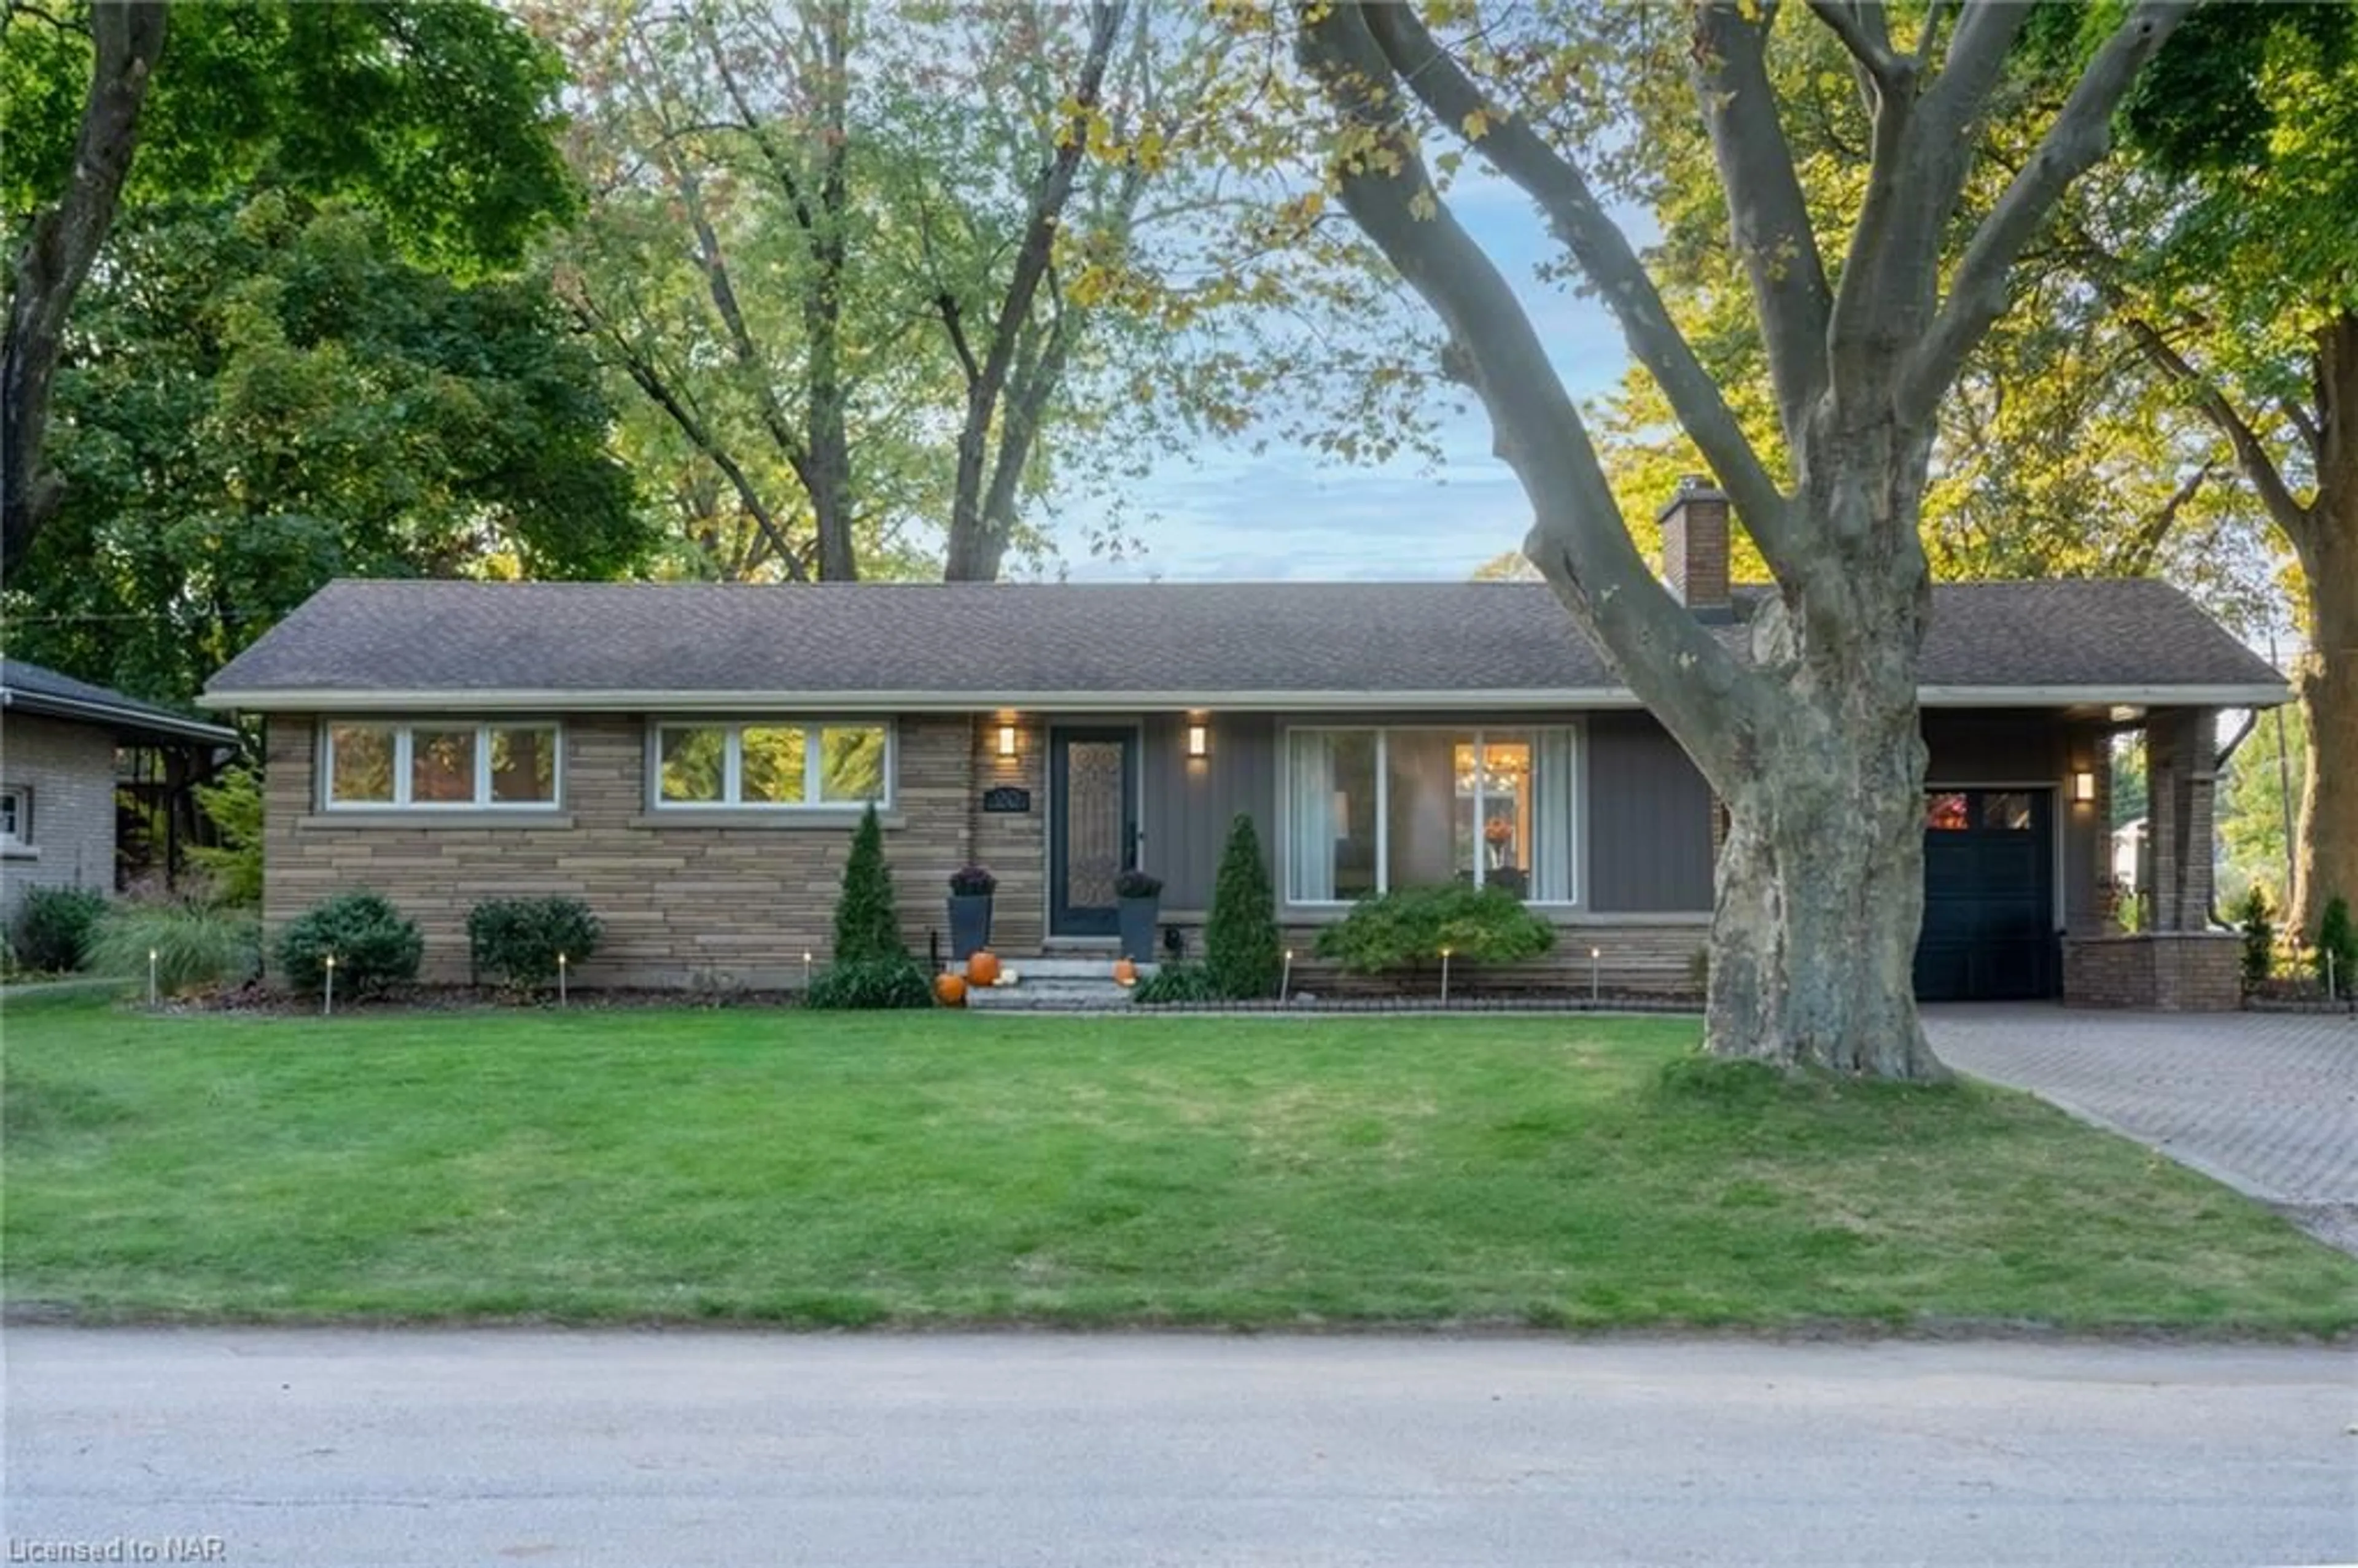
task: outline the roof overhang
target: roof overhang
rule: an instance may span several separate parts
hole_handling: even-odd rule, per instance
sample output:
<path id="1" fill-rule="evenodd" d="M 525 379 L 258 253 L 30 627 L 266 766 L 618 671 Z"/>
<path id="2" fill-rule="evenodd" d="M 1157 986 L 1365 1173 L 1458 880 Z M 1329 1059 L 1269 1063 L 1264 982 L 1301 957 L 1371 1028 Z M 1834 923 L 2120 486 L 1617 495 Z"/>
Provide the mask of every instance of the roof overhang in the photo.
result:
<path id="1" fill-rule="evenodd" d="M 1457 708 L 1498 711 L 1642 708 L 1633 692 L 1616 687 L 1589 688 L 1393 691 L 1198 691 L 1068 692 L 568 690 L 561 689 L 389 690 L 253 689 L 205 694 L 199 705 L 216 711 L 287 712 L 611 712 L 675 711 L 719 714 L 804 710 L 923 712 L 1019 711 L 1098 714 L 1163 710 L 1277 711 L 1390 711 Z M 2291 692 L 2281 684 L 2214 686 L 1924 687 L 1919 697 L 1925 708 L 2266 708 L 2288 702 Z"/>
<path id="2" fill-rule="evenodd" d="M 76 720 L 109 728 L 119 738 L 139 740 L 157 738 L 230 746 L 240 744 L 242 738 L 234 729 L 177 717 L 144 708 L 16 688 L 0 689 L 0 710 Z"/>

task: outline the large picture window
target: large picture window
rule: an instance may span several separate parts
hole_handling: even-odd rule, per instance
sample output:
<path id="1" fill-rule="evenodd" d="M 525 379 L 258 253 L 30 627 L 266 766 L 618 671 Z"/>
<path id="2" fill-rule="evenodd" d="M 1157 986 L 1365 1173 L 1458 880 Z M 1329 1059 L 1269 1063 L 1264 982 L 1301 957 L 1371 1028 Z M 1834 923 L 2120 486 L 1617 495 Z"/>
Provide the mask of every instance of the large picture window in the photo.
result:
<path id="1" fill-rule="evenodd" d="M 501 721 L 465 724 L 439 720 L 428 722 L 335 721 L 323 727 L 320 767 L 323 804 L 330 809 L 395 809 L 553 807 L 558 800 L 560 737 L 556 724 Z"/>
<path id="2" fill-rule="evenodd" d="M 1574 732 L 1565 726 L 1467 730 L 1396 727 L 1292 730 L 1285 747 L 1285 897 L 1293 903 L 1337 903 L 1391 890 L 1456 882 L 1502 887 L 1536 903 L 1574 903 Z"/>
<path id="3" fill-rule="evenodd" d="M 654 800 L 663 808 L 733 807 L 748 809 L 809 809 L 890 804 L 891 730 L 885 724 L 760 720 L 746 723 L 662 724 L 655 733 Z"/>

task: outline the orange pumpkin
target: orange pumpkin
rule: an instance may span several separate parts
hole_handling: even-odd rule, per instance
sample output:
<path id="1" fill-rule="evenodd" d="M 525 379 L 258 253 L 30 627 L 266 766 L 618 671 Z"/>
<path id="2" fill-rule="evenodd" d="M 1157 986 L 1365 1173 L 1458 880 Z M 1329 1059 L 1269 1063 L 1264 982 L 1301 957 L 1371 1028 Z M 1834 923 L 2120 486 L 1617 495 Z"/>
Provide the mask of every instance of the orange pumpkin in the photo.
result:
<path id="1" fill-rule="evenodd" d="M 1134 984 L 1137 978 L 1136 965 L 1127 956 L 1117 959 L 1113 967 L 1113 978 L 1119 985 L 1127 986 Z"/>
<path id="2" fill-rule="evenodd" d="M 950 973 L 945 973 L 936 978 L 935 991 L 938 1001 L 945 1006 L 959 1007 L 964 1005 L 967 994 L 967 982 L 962 977 Z"/>
<path id="3" fill-rule="evenodd" d="M 978 950 L 967 960 L 966 978 L 968 983 L 977 986 L 991 986 L 996 984 L 1000 977 L 1001 968 L 998 957 L 987 950 Z"/>

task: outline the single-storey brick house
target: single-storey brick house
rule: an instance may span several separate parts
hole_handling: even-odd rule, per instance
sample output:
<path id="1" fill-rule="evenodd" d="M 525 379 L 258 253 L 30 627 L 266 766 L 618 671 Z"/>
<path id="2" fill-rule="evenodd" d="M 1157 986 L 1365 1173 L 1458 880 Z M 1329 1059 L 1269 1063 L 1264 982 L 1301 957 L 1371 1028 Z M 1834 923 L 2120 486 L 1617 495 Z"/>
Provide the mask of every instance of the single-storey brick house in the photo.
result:
<path id="1" fill-rule="evenodd" d="M 912 946 L 942 930 L 946 878 L 972 860 L 999 874 L 994 946 L 1011 955 L 1110 940 L 1114 872 L 1134 863 L 1164 878 L 1164 923 L 1199 926 L 1231 816 L 1256 817 L 1295 946 L 1366 892 L 1452 880 L 1506 883 L 1568 929 L 1552 972 L 1587 983 L 1592 948 L 1607 986 L 1683 986 L 1711 917 L 1716 807 L 1702 777 L 1540 585 L 1506 583 L 1165 585 L 593 585 L 353 580 L 330 585 L 219 673 L 205 701 L 267 719 L 267 923 L 274 926 L 335 891 L 371 887 L 421 922 L 431 975 L 465 977 L 467 911 L 484 897 L 544 892 L 584 898 L 609 933 L 583 983 L 793 986 L 825 948 L 849 829 L 866 801 L 878 803 Z M 2287 699 L 2280 677 L 2174 589 L 2152 581 L 2050 581 L 1941 586 L 1924 659 L 1929 903 L 1917 979 L 1927 998 L 2072 996 L 2168 1005 L 2233 1005 L 2234 945 L 2201 935 L 2210 900 L 2212 714 Z M 2126 725 L 2147 730 L 2154 829 L 2147 936 L 2108 930 L 2107 736 Z M 1695 487 L 1665 511 L 1673 590 L 1740 643 L 1749 589 L 1727 590 L 1725 499 Z"/>
<path id="2" fill-rule="evenodd" d="M 0 924 L 14 920 L 27 892 L 36 888 L 78 887 L 112 893 L 117 887 L 118 752 L 152 752 L 162 756 L 165 788 L 173 792 L 209 774 L 214 756 L 237 743 L 237 733 L 24 661 L 0 659 Z"/>

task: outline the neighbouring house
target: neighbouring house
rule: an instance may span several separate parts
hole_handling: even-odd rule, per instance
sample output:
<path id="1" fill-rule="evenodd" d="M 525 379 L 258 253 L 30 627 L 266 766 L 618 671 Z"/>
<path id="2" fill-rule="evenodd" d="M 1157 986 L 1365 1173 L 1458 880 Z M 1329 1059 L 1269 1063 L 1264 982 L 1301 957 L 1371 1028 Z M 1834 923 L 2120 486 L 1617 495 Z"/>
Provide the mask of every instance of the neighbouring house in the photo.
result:
<path id="1" fill-rule="evenodd" d="M 1204 921 L 1224 831 L 1238 812 L 1257 819 L 1293 946 L 1368 892 L 1454 881 L 1507 885 L 1567 929 L 1554 958 L 1530 973 L 1587 983 L 1592 948 L 1607 986 L 1683 988 L 1708 931 L 1719 811 L 1700 774 L 1540 584 L 763 585 L 341 581 L 325 589 L 216 676 L 205 703 L 265 717 L 267 739 L 266 923 L 275 926 L 336 891 L 367 887 L 390 896 L 423 925 L 429 976 L 465 978 L 467 911 L 484 897 L 541 892 L 586 899 L 608 935 L 583 983 L 794 985 L 826 949 L 836 881 L 857 812 L 878 805 L 912 946 L 942 929 L 945 879 L 970 860 L 999 873 L 994 946 L 1013 955 L 1105 941 L 1115 927 L 1114 874 L 1135 864 L 1163 878 L 1163 921 L 1187 931 Z M 2280 676 L 2169 585 L 2140 580 L 1942 585 L 1923 659 L 1928 901 L 1916 978 L 1925 998 L 2035 998 L 2184 1006 L 2234 1004 L 2234 943 L 2207 935 L 2214 712 L 2287 700 Z M 2129 726 L 2145 730 L 2154 806 L 2147 932 L 2130 937 L 2107 925 L 2109 738 Z M 1727 587 L 1728 504 L 1716 491 L 1691 485 L 1665 510 L 1672 590 L 1738 645 L 1758 590 Z"/>
<path id="2" fill-rule="evenodd" d="M 239 742 L 235 730 L 205 722 L 20 660 L 0 660 L 0 922 L 12 921 L 27 891 L 39 887 L 83 887 L 112 893 L 118 886 L 118 790 L 123 789 L 157 812 L 171 835 L 185 819 L 185 790 L 210 776 L 219 757 Z M 162 850 L 168 866 L 178 845 L 167 844 Z"/>
<path id="3" fill-rule="evenodd" d="M 2125 823 L 2112 832 L 2112 871 L 2115 885 L 2121 893 L 2133 893 L 2142 886 L 2142 864 L 2147 840 L 2147 818 L 2138 816 Z"/>

